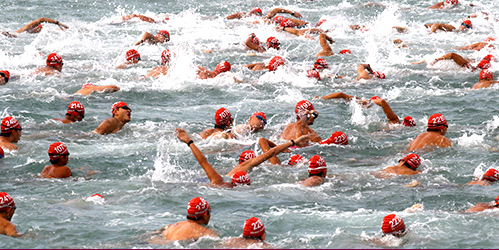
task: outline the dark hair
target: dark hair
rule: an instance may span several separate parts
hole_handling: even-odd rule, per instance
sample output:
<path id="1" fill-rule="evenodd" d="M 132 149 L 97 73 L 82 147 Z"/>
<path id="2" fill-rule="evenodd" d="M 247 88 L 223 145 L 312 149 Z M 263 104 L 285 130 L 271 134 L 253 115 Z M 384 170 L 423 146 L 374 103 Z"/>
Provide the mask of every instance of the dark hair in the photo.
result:
<path id="1" fill-rule="evenodd" d="M 10 132 L 4 132 L 0 133 L 0 136 L 7 137 L 9 137 L 12 133 L 12 131 L 8 131 Z"/>
<path id="2" fill-rule="evenodd" d="M 58 164 L 60 159 L 62 158 L 58 158 L 54 160 L 50 160 L 50 163 L 53 164 Z"/>
<path id="3" fill-rule="evenodd" d="M 243 235 L 243 238 L 247 239 L 262 240 L 262 236 L 264 235 L 258 237 L 248 236 Z"/>
<path id="4" fill-rule="evenodd" d="M 188 220 L 197 221 L 201 220 L 204 216 L 196 217 L 189 217 L 189 215 L 186 216 L 186 217 Z M 209 215 L 210 213 L 209 209 L 208 212 L 205 214 Z"/>
<path id="5" fill-rule="evenodd" d="M 309 177 L 315 176 L 322 177 L 322 176 L 324 172 L 319 172 L 321 173 L 317 173 L 315 174 L 309 173 Z"/>
<path id="6" fill-rule="evenodd" d="M 220 125 L 215 124 L 214 128 L 218 128 L 224 130 L 226 129 L 227 125 L 226 124 Z"/>
<path id="7" fill-rule="evenodd" d="M 427 132 L 439 132 L 442 130 L 440 129 L 433 129 L 427 128 Z"/>

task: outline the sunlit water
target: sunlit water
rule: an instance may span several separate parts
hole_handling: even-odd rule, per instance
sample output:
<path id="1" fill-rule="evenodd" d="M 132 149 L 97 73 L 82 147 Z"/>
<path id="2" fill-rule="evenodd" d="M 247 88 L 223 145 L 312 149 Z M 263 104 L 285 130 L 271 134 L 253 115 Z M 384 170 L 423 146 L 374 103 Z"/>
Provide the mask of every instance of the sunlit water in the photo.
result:
<path id="1" fill-rule="evenodd" d="M 380 225 L 385 214 L 396 213 L 404 219 L 410 233 L 401 240 L 389 239 L 387 246 L 403 248 L 496 248 L 498 211 L 475 214 L 459 214 L 477 202 L 489 202 L 499 194 L 497 186 L 462 186 L 490 167 L 497 167 L 499 153 L 491 150 L 499 144 L 498 87 L 473 91 L 469 90 L 478 80 L 478 73 L 461 69 L 450 62 L 439 62 L 433 66 L 409 64 L 424 58 L 429 61 L 457 47 L 481 41 L 489 36 L 498 38 L 499 25 L 480 16 L 472 20 L 475 28 L 466 34 L 440 33 L 430 35 L 423 23 L 440 22 L 458 25 L 464 17 L 482 10 L 496 16 L 498 4 L 493 0 L 475 2 L 476 8 L 463 0 L 456 8 L 444 10 L 426 10 L 434 1 L 382 1 L 377 5 L 364 5 L 365 1 L 205 1 L 197 0 L 175 1 L 15 1 L 0 2 L 2 13 L 0 29 L 13 32 L 37 17 L 48 17 L 69 25 L 64 32 L 47 23 L 40 34 L 21 34 L 16 39 L 0 36 L 0 69 L 9 69 L 14 79 L 0 89 L 0 113 L 17 117 L 23 128 L 23 136 L 17 152 L 8 152 L 1 162 L 0 190 L 10 193 L 18 208 L 12 222 L 28 237 L 17 239 L 0 236 L 0 248 L 215 248 L 226 238 L 241 235 L 244 220 L 256 215 L 264 222 L 267 233 L 266 241 L 277 248 L 377 248 L 369 239 L 381 236 Z M 327 161 L 329 177 L 325 185 L 306 189 L 295 183 L 307 176 L 305 165 L 292 168 L 263 164 L 250 171 L 252 186 L 232 189 L 207 188 L 207 178 L 186 145 L 178 141 L 173 132 L 177 126 L 186 130 L 219 173 L 226 174 L 235 165 L 240 152 L 247 149 L 260 151 L 257 142 L 261 136 L 278 142 L 283 127 L 294 120 L 294 105 L 302 99 L 310 99 L 320 114 L 313 127 L 324 139 L 337 130 L 347 133 L 350 142 L 348 146 L 320 145 L 294 150 L 308 158 L 318 153 Z M 332 68 L 329 72 L 347 76 L 343 79 L 324 79 L 318 82 L 306 78 L 305 73 L 313 64 L 320 49 L 319 42 L 274 31 L 271 26 L 251 23 L 253 19 L 225 21 L 224 16 L 241 10 L 247 11 L 255 6 L 261 7 L 265 13 L 276 7 L 299 11 L 312 25 L 324 17 L 329 20 L 322 26 L 335 41 L 332 47 L 336 55 L 326 58 Z M 396 164 L 412 139 L 424 130 L 428 116 L 438 112 L 444 114 L 449 124 L 448 136 L 454 147 L 420 154 L 423 159 L 422 175 L 384 180 L 374 178 L 369 172 Z M 209 225 L 220 234 L 220 238 L 203 238 L 196 242 L 176 242 L 165 246 L 149 244 L 149 233 L 171 223 L 184 220 L 188 199 L 201 195 L 211 204 L 213 215 Z M 213 125 L 214 112 L 221 107 L 227 108 L 235 118 L 235 124 L 242 124 L 255 111 L 265 111 L 269 122 L 265 131 L 235 140 L 201 140 L 199 132 Z M 339 91 L 366 98 L 376 95 L 386 99 L 398 117 L 413 116 L 418 127 L 381 131 L 387 120 L 379 106 L 366 110 L 356 104 L 339 101 L 312 100 L 315 95 L 324 95 Z M 47 146 L 56 141 L 64 142 L 71 152 L 69 164 L 76 176 L 62 181 L 36 178 L 48 161 Z M 106 136 L 88 135 L 101 121 L 109 117 L 111 105 L 117 101 L 126 101 L 133 110 L 132 119 L 119 133 Z M 273 35 L 281 41 L 282 49 L 249 57 L 241 44 L 252 31 L 263 41 Z M 63 57 L 64 67 L 61 76 L 32 76 L 28 73 L 44 64 L 45 56 L 55 51 Z M 156 80 L 141 78 L 160 62 L 160 54 L 166 47 L 175 53 L 171 74 Z M 53 120 L 64 116 L 68 103 L 74 100 L 82 102 L 86 110 L 85 121 L 65 125 Z M 256 62 L 267 62 L 274 54 L 286 58 L 286 66 L 274 73 L 250 71 L 240 65 Z M 232 71 L 209 81 L 196 79 L 197 64 L 212 70 L 222 59 L 232 63 Z M 171 32 L 171 42 L 160 45 L 133 46 L 145 30 L 154 33 L 162 28 Z M 75 97 L 71 95 L 88 81 L 98 85 L 119 85 L 121 92 Z M 358 63 L 370 63 L 373 69 L 385 73 L 388 79 L 355 82 Z M 144 14 L 159 19 L 166 15 L 171 19 L 164 23 L 120 22 L 120 16 L 132 13 Z M 136 48 L 143 57 L 139 64 L 123 71 L 114 67 L 124 61 L 125 51 Z M 488 54 L 499 55 L 496 51 L 457 52 L 474 61 Z M 398 49 L 390 42 L 397 37 L 404 40 L 410 48 Z M 425 205 L 422 211 L 412 214 L 403 210 L 417 203 Z M 352 31 L 347 27 L 352 24 L 366 24 L 368 32 Z M 394 25 L 410 27 L 408 33 L 400 34 L 390 28 Z M 414 180 L 421 181 L 422 187 L 410 188 L 402 186 Z M 106 200 L 88 199 L 94 193 L 101 193 Z M 338 55 L 341 49 L 351 49 L 352 55 Z M 284 163 L 292 153 L 284 153 L 279 156 Z M 96 170 L 98 174 L 86 177 L 86 170 Z M 491 70 L 497 72 L 499 66 L 495 63 Z M 201 53 L 210 48 L 213 53 Z"/>

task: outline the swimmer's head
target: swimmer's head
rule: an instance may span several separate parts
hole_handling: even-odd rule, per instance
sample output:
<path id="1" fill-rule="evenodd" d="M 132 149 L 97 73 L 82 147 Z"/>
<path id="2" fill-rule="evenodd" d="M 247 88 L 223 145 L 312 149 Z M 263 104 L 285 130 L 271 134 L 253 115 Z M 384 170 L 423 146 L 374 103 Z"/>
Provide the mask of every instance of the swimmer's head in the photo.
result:
<path id="1" fill-rule="evenodd" d="M 384 73 L 378 71 L 374 71 L 373 73 L 376 77 L 381 79 L 385 79 L 386 77 Z"/>
<path id="2" fill-rule="evenodd" d="M 492 182 L 498 181 L 499 179 L 499 171 L 495 170 L 497 169 L 490 168 L 492 169 L 487 170 L 484 174 L 482 178 L 485 180 Z"/>
<path id="3" fill-rule="evenodd" d="M 496 61 L 496 59 L 493 55 L 490 54 L 486 55 L 483 59 L 483 60 Z"/>
<path id="4" fill-rule="evenodd" d="M 171 59 L 171 54 L 170 50 L 164 50 L 161 55 L 161 60 L 163 65 L 169 63 Z"/>
<path id="5" fill-rule="evenodd" d="M 122 108 L 128 110 L 132 111 L 131 110 L 125 102 L 119 101 L 121 102 L 116 102 L 112 105 L 111 112 L 112 110 L 112 115 L 114 116 L 116 112 L 117 112 L 119 108 Z"/>
<path id="6" fill-rule="evenodd" d="M 15 204 L 15 203 L 13 199 L 8 193 L 4 192 L 0 192 L 0 212 L 4 212 L 12 208 L 16 209 Z"/>
<path id="7" fill-rule="evenodd" d="M 310 101 L 306 100 L 302 100 L 297 103 L 295 107 L 295 114 L 298 114 L 304 111 L 313 111 L 315 110 L 313 105 Z"/>
<path id="8" fill-rule="evenodd" d="M 479 68 L 483 69 L 487 69 L 491 67 L 491 65 L 490 60 L 484 59 L 482 59 L 477 66 Z"/>
<path id="9" fill-rule="evenodd" d="M 417 170 L 417 169 L 421 164 L 421 160 L 419 156 L 416 154 L 412 153 L 407 155 L 398 161 L 404 161 L 404 165 L 409 168 L 415 171 Z"/>
<path id="10" fill-rule="evenodd" d="M 131 49 L 126 52 L 126 60 L 129 62 L 136 63 L 141 60 L 141 57 L 137 50 L 133 49 Z"/>
<path id="11" fill-rule="evenodd" d="M 289 19 L 285 19 L 280 22 L 280 27 L 294 27 L 296 26 L 294 22 Z"/>
<path id="12" fill-rule="evenodd" d="M 284 20 L 286 19 L 282 16 L 278 16 L 280 15 L 276 16 L 273 18 L 273 22 L 277 24 L 279 24 Z"/>
<path id="13" fill-rule="evenodd" d="M 322 144 L 329 144 L 348 145 L 348 139 L 346 134 L 340 131 L 335 131 L 337 132 L 332 133 L 330 137 L 327 139 L 319 143 Z"/>
<path id="14" fill-rule="evenodd" d="M 231 70 L 231 66 L 229 62 L 225 61 L 223 61 L 219 63 L 216 67 L 214 71 L 218 74 L 229 71 Z"/>
<path id="15" fill-rule="evenodd" d="M 244 151 L 240 154 L 239 159 L 239 164 L 241 164 L 253 158 L 256 158 L 256 154 L 253 152 L 255 151 L 247 150 L 245 151 Z"/>
<path id="16" fill-rule="evenodd" d="M 403 125 L 407 127 L 414 127 L 416 126 L 416 122 L 414 118 L 410 116 L 405 116 L 407 117 L 404 117 L 403 121 Z"/>
<path id="17" fill-rule="evenodd" d="M 259 130 L 264 128 L 267 124 L 267 120 L 266 116 L 264 112 L 257 111 L 252 115 L 251 115 L 249 120 L 248 123 L 253 131 Z"/>
<path id="18" fill-rule="evenodd" d="M 304 157 L 298 154 L 294 154 L 296 155 L 292 155 L 288 161 L 288 165 L 293 166 L 298 165 L 296 164 L 302 163 L 307 161 Z"/>
<path id="19" fill-rule="evenodd" d="M 60 159 L 65 156 L 69 156 L 70 154 L 67 147 L 62 143 L 61 142 L 58 142 L 54 143 L 49 146 L 48 153 L 50 160 L 53 164 L 56 160 Z"/>
<path id="20" fill-rule="evenodd" d="M 251 183 L 250 177 L 249 176 L 247 172 L 243 171 L 237 171 L 232 177 L 232 181 L 231 181 L 234 186 L 243 185 L 250 185 Z"/>
<path id="21" fill-rule="evenodd" d="M 472 27 L 473 26 L 471 21 L 469 20 L 464 20 L 461 24 L 459 29 L 461 30 L 466 29 L 471 29 Z"/>
<path id="22" fill-rule="evenodd" d="M 487 69 L 483 69 L 480 73 L 479 76 L 479 80 L 493 80 L 493 75 L 491 71 Z"/>
<path id="23" fill-rule="evenodd" d="M 484 42 L 491 43 L 489 42 L 495 41 L 495 39 L 491 37 L 489 37 L 485 39 Z"/>
<path id="24" fill-rule="evenodd" d="M 80 121 L 84 118 L 85 110 L 83 104 L 77 101 L 72 101 L 68 106 L 68 107 L 66 115 L 73 115 L 73 116 L 81 118 L 81 119 L 78 120 Z"/>
<path id="25" fill-rule="evenodd" d="M 27 32 L 29 33 L 38 33 L 42 30 L 43 26 L 44 25 L 40 24 L 38 25 L 32 29 Z"/>
<path id="26" fill-rule="evenodd" d="M 85 88 L 95 86 L 95 85 L 91 83 L 87 83 L 83 85 L 82 88 Z"/>
<path id="27" fill-rule="evenodd" d="M 317 22 L 315 26 L 318 27 L 322 25 L 323 23 L 327 21 L 326 19 L 322 19 L 318 22 Z"/>
<path id="28" fill-rule="evenodd" d="M 59 66 L 62 67 L 63 65 L 63 61 L 61 57 L 56 53 L 52 53 L 48 55 L 46 61 L 46 65 L 50 67 L 55 67 Z"/>
<path id="29" fill-rule="evenodd" d="M 328 64 L 326 60 L 322 58 L 318 58 L 314 64 L 314 69 L 321 70 L 329 68 Z"/>
<path id="30" fill-rule="evenodd" d="M 445 0 L 444 5 L 453 6 L 457 5 L 458 4 L 458 0 Z"/>
<path id="31" fill-rule="evenodd" d="M 4 79 L 6 84 L 9 80 L 10 78 L 10 72 L 6 70 L 2 70 L 4 71 L 0 71 L 0 77 L 1 75 Z"/>
<path id="32" fill-rule="evenodd" d="M 266 40 L 266 44 L 268 48 L 273 48 L 279 50 L 280 48 L 280 43 L 278 39 L 274 37 L 270 37 Z"/>
<path id="33" fill-rule="evenodd" d="M 313 70 L 308 70 L 306 74 L 308 78 L 314 78 L 318 80 L 322 80 L 321 79 L 319 72 L 315 69 L 311 69 Z"/>
<path id="34" fill-rule="evenodd" d="M 268 67 L 269 71 L 273 71 L 277 70 L 277 68 L 284 65 L 285 64 L 285 60 L 281 57 L 279 56 L 274 56 L 269 62 L 269 63 Z"/>
<path id="35" fill-rule="evenodd" d="M 209 204 L 204 198 L 200 197 L 197 197 L 190 200 L 187 207 L 187 219 L 194 220 L 198 220 L 204 218 L 202 217 L 211 212 L 211 208 Z"/>
<path id="36" fill-rule="evenodd" d="M 159 37 L 157 36 L 162 36 L 166 41 L 166 42 L 170 41 L 170 33 L 166 30 L 159 30 L 156 36 Z"/>
<path id="37" fill-rule="evenodd" d="M 390 234 L 397 237 L 400 237 L 404 235 L 406 230 L 404 222 L 398 215 L 392 214 L 388 214 L 390 215 L 385 216 L 382 222 L 382 224 L 381 228 L 384 234 Z"/>
<path id="38" fill-rule="evenodd" d="M 250 14 L 259 15 L 257 16 L 262 16 L 262 14 L 263 14 L 261 9 L 258 7 L 254 7 L 250 12 Z"/>
<path id="39" fill-rule="evenodd" d="M 344 49 L 340 51 L 339 54 L 352 54 L 350 50 L 346 49 Z"/>
<path id="40" fill-rule="evenodd" d="M 326 163 L 322 157 L 318 155 L 315 155 L 310 158 L 308 168 L 309 176 L 324 176 L 327 172 L 327 167 Z"/>
<path id="41" fill-rule="evenodd" d="M 13 117 L 9 116 L 10 117 L 6 117 L 2 120 L 1 127 L 1 133 L 4 134 L 10 134 L 14 130 L 22 130 L 22 129 L 18 121 Z"/>
<path id="42" fill-rule="evenodd" d="M 254 36 L 253 37 L 251 41 L 251 42 L 256 45 L 260 45 L 260 41 L 258 37 Z"/>
<path id="43" fill-rule="evenodd" d="M 228 126 L 232 124 L 232 116 L 230 112 L 226 109 L 225 108 L 221 108 L 217 110 L 215 114 L 215 124 L 218 126 Z"/>
<path id="44" fill-rule="evenodd" d="M 431 130 L 441 130 L 448 127 L 447 122 L 445 118 L 442 114 L 438 113 L 431 115 L 428 121 L 428 129 Z"/>
<path id="45" fill-rule="evenodd" d="M 255 217 L 246 220 L 243 227 L 243 237 L 246 238 L 257 238 L 263 240 L 263 238 L 265 234 L 265 229 L 264 225 L 261 221 L 261 220 Z"/>

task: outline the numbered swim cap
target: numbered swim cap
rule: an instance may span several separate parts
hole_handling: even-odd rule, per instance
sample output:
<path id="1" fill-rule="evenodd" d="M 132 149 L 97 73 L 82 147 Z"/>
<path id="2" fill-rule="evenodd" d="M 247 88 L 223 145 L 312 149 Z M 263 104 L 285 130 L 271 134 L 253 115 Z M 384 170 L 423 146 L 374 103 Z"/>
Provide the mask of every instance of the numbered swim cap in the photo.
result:
<path id="1" fill-rule="evenodd" d="M 491 80 L 493 79 L 493 75 L 490 70 L 486 69 L 484 69 L 480 72 L 479 76 L 479 80 Z"/>
<path id="2" fill-rule="evenodd" d="M 202 217 L 210 211 L 211 211 L 211 208 L 209 204 L 204 198 L 200 197 L 197 197 L 190 200 L 187 207 L 187 218 L 190 219 L 197 219 Z"/>
<path id="3" fill-rule="evenodd" d="M 256 158 L 256 154 L 252 151 L 251 150 L 248 150 L 244 151 L 240 154 L 239 159 L 239 164 L 241 164 L 246 161 L 253 158 Z"/>
<path id="4" fill-rule="evenodd" d="M 350 50 L 346 49 L 344 49 L 340 51 L 339 54 L 352 54 Z"/>
<path id="5" fill-rule="evenodd" d="M 385 216 L 383 220 L 381 228 L 384 234 L 391 234 L 400 232 L 405 230 L 405 225 L 403 220 L 398 215 L 392 214 L 388 214 L 390 215 Z"/>
<path id="6" fill-rule="evenodd" d="M 297 103 L 295 107 L 295 114 L 297 114 L 304 111 L 308 110 L 311 111 L 315 110 L 313 105 L 310 101 L 306 100 L 302 100 Z"/>
<path id="7" fill-rule="evenodd" d="M 62 59 L 59 55 L 55 53 L 52 53 L 48 55 L 46 61 L 46 65 L 50 67 L 54 67 L 60 64 L 62 65 L 63 64 L 63 60 Z"/>
<path id="8" fill-rule="evenodd" d="M 21 127 L 18 121 L 13 117 L 9 116 L 10 117 L 6 117 L 2 120 L 1 127 L 1 133 L 9 132 L 10 130 L 21 129 Z"/>
<path id="9" fill-rule="evenodd" d="M 298 154 L 294 154 L 296 155 L 292 155 L 288 161 L 288 165 L 292 166 L 296 166 L 295 165 L 300 163 L 308 161 L 304 158 L 304 157 Z"/>
<path id="10" fill-rule="evenodd" d="M 141 60 L 141 57 L 137 50 L 133 49 L 131 49 L 126 52 L 126 59 L 127 61 L 136 60 Z"/>
<path id="11" fill-rule="evenodd" d="M 15 203 L 13 199 L 8 193 L 4 192 L 0 192 L 0 210 L 1 212 L 5 211 L 9 208 L 11 208 L 15 207 Z"/>
<path id="12" fill-rule="evenodd" d="M 65 114 L 71 114 L 71 115 L 84 117 L 85 111 L 83 104 L 77 101 L 72 101 L 68 106 L 67 113 Z"/>
<path id="13" fill-rule="evenodd" d="M 266 44 L 268 48 L 280 49 L 279 48 L 280 43 L 278 39 L 274 37 L 270 37 L 266 40 Z"/>
<path id="14" fill-rule="evenodd" d="M 327 169 L 326 163 L 322 157 L 318 155 L 314 155 L 309 161 L 308 172 L 311 174 L 320 174 L 328 170 Z"/>
<path id="15" fill-rule="evenodd" d="M 319 70 L 329 68 L 328 64 L 326 60 L 322 58 L 318 58 L 314 64 L 314 69 L 318 69 Z"/>
<path id="16" fill-rule="evenodd" d="M 6 70 L 2 70 L 4 71 L 0 71 L 0 75 L 2 75 L 5 79 L 5 83 L 7 83 L 9 81 L 10 77 L 10 72 Z"/>
<path id="17" fill-rule="evenodd" d="M 445 118 L 442 114 L 438 113 L 431 115 L 428 121 L 428 129 L 443 129 L 443 128 L 448 126 Z"/>
<path id="18" fill-rule="evenodd" d="M 251 237 L 258 238 L 264 235 L 265 233 L 265 229 L 264 225 L 261 221 L 261 220 L 255 217 L 246 220 L 243 227 L 243 236 L 246 237 Z"/>
<path id="19" fill-rule="evenodd" d="M 55 142 L 57 143 L 54 143 L 49 146 L 48 153 L 49 156 L 51 161 L 58 159 L 66 155 L 69 155 L 69 152 L 67 148 L 64 144 L 60 142 Z"/>
<path id="20" fill-rule="evenodd" d="M 171 53 L 170 50 L 164 50 L 161 55 L 162 64 L 166 64 L 170 62 L 171 57 Z"/>
<path id="21" fill-rule="evenodd" d="M 232 184 L 236 186 L 241 185 L 250 185 L 251 181 L 250 182 L 250 178 L 247 172 L 243 171 L 238 171 L 233 175 L 232 180 Z"/>
<path id="22" fill-rule="evenodd" d="M 403 125 L 409 127 L 414 127 L 416 126 L 416 122 L 415 119 L 410 116 L 405 116 L 407 117 L 404 117 L 403 121 Z"/>
<path id="23" fill-rule="evenodd" d="M 232 121 L 232 117 L 230 112 L 226 109 L 225 108 L 221 108 L 217 110 L 215 114 L 215 119 L 216 125 L 226 125 Z"/>
<path id="24" fill-rule="evenodd" d="M 229 62 L 225 61 L 220 62 L 217 66 L 216 65 L 215 72 L 218 74 L 229 71 L 231 70 L 231 66 Z"/>
<path id="25" fill-rule="evenodd" d="M 277 70 L 277 68 L 284 65 L 285 64 L 285 60 L 281 57 L 279 56 L 274 56 L 269 62 L 269 63 L 268 67 L 269 71 L 273 71 Z"/>
<path id="26" fill-rule="evenodd" d="M 294 22 L 289 19 L 285 18 L 287 19 L 285 19 L 280 22 L 280 26 L 283 27 L 294 27 L 296 26 Z"/>
<path id="27" fill-rule="evenodd" d="M 399 160 L 399 162 L 401 161 L 405 161 L 410 169 L 415 170 L 421 165 L 421 160 L 419 156 L 417 154 L 411 153 Z"/>
<path id="28" fill-rule="evenodd" d="M 346 134 L 340 131 L 335 131 L 337 132 L 332 133 L 332 135 L 327 139 L 319 143 L 322 144 L 329 144 L 348 145 L 348 139 Z"/>
<path id="29" fill-rule="evenodd" d="M 310 70 L 308 70 L 306 74 L 308 78 L 316 78 L 317 80 L 321 80 L 320 75 L 318 71 L 314 69 Z"/>
<path id="30" fill-rule="evenodd" d="M 256 14 L 260 16 L 263 14 L 261 9 L 258 7 L 254 7 L 250 12 L 250 14 Z"/>
<path id="31" fill-rule="evenodd" d="M 499 180 L 499 171 L 498 171 L 495 169 L 491 168 L 484 173 L 483 178 L 484 180 L 488 180 L 489 181 L 494 182 Z"/>
<path id="32" fill-rule="evenodd" d="M 273 18 L 273 22 L 279 24 L 284 20 L 286 19 L 282 16 L 276 16 Z"/>
<path id="33" fill-rule="evenodd" d="M 385 79 L 385 74 L 381 72 L 377 71 L 373 72 L 373 73 L 376 77 L 381 79 Z"/>

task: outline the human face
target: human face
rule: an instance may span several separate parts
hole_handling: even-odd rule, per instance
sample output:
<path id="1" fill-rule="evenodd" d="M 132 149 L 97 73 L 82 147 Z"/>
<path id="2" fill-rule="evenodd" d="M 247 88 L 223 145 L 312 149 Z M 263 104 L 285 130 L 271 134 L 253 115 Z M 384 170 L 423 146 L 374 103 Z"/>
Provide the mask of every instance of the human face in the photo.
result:
<path id="1" fill-rule="evenodd" d="M 15 143 L 19 141 L 22 135 L 22 128 L 17 128 L 19 129 L 14 129 L 12 132 L 13 137 L 14 135 L 14 139 L 13 142 Z"/>
<path id="2" fill-rule="evenodd" d="M 117 109 L 115 117 L 120 120 L 126 123 L 127 121 L 128 123 L 131 119 L 131 109 L 127 106 L 122 106 Z"/>
<path id="3" fill-rule="evenodd" d="M 56 66 L 54 66 L 55 69 L 60 72 L 62 71 L 63 63 L 57 63 Z"/>
<path id="4" fill-rule="evenodd" d="M 0 74 L 0 85 L 5 85 L 6 83 L 6 78 L 2 76 L 4 75 Z"/>
<path id="5" fill-rule="evenodd" d="M 258 115 L 250 117 L 249 124 L 252 130 L 253 131 L 257 131 L 263 129 L 267 123 L 267 122 L 262 116 Z"/>

